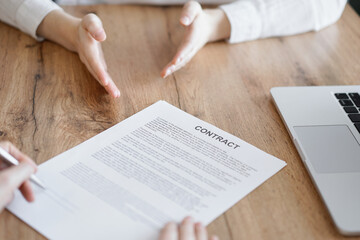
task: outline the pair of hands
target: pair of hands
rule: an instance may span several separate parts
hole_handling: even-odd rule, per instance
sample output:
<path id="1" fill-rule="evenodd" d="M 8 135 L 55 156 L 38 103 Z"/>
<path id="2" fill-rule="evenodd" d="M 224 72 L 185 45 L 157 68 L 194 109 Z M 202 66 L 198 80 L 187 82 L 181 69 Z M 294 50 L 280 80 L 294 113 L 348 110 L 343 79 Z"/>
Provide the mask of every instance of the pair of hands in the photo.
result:
<path id="1" fill-rule="evenodd" d="M 102 49 L 100 44 L 107 38 L 101 21 L 95 14 L 88 14 L 80 20 L 69 15 L 62 11 L 56 10 L 47 15 L 44 20 L 40 25 L 37 31 L 38 35 L 42 36 L 78 53 L 81 60 L 95 79 L 105 88 L 107 92 L 115 98 L 120 97 L 120 92 L 108 72 Z M 161 76 L 165 78 L 187 64 L 192 58 L 206 43 L 228 38 L 230 34 L 230 25 L 224 12 L 220 9 L 215 9 L 203 10 L 198 2 L 194 1 L 190 1 L 185 5 L 181 14 L 180 22 L 186 29 L 185 34 L 177 52 L 174 57 L 165 67 L 161 72 Z M 64 28 L 60 27 L 63 22 Z"/>
<path id="2" fill-rule="evenodd" d="M 11 202 L 15 190 L 19 189 L 24 197 L 28 202 L 32 202 L 35 200 L 31 185 L 29 181 L 30 175 L 36 172 L 37 168 L 36 164 L 27 156 L 20 151 L 13 145 L 9 142 L 0 142 L 0 147 L 11 154 L 15 158 L 19 161 L 20 165 L 8 167 L 4 162 L 0 161 L 0 212 L 4 209 L 7 204 Z M 195 223 L 191 217 L 186 217 L 178 227 L 177 224 L 172 222 L 165 225 L 160 234 L 159 240 L 208 240 L 208 236 L 206 228 L 200 223 Z M 210 240 L 219 240 L 214 235 Z"/>

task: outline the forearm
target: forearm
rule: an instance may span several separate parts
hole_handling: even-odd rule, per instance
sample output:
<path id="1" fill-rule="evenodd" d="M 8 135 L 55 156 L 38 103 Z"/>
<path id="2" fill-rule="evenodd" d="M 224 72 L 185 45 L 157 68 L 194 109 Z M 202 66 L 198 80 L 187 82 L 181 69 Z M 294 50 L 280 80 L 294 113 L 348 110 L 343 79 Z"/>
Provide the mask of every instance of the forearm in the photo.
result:
<path id="1" fill-rule="evenodd" d="M 54 42 L 58 43 L 66 48 L 71 51 L 76 51 L 76 39 L 78 32 L 78 26 L 80 25 L 81 19 L 72 16 L 61 10 L 54 10 L 47 15 L 44 19 L 39 26 L 37 30 L 37 35 Z"/>

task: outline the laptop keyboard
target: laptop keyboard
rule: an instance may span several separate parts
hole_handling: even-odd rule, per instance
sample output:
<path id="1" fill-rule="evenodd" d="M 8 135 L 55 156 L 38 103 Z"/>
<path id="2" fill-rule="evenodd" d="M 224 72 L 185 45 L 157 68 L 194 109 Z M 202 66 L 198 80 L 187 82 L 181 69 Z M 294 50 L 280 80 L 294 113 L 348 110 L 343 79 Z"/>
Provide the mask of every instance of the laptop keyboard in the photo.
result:
<path id="1" fill-rule="evenodd" d="M 339 103 L 343 108 L 346 113 L 350 119 L 354 124 L 354 125 L 359 132 L 360 134 L 360 97 L 359 93 L 335 93 L 335 97 L 338 99 Z"/>

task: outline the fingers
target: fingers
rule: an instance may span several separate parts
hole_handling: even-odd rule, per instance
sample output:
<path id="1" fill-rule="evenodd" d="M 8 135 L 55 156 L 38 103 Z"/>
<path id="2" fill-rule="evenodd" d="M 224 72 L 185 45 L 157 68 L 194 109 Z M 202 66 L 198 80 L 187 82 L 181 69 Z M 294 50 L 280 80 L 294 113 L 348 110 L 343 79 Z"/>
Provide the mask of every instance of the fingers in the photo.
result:
<path id="1" fill-rule="evenodd" d="M 194 228 L 193 223 L 194 225 L 193 219 L 190 217 L 186 217 L 182 222 L 180 226 L 179 233 L 180 231 L 180 240 L 194 240 L 195 233 L 194 232 Z"/>
<path id="2" fill-rule="evenodd" d="M 169 223 L 168 222 L 162 230 L 160 234 L 159 240 L 178 240 L 178 231 L 176 223 L 172 222 Z"/>
<path id="3" fill-rule="evenodd" d="M 107 92 L 111 94 L 114 98 L 117 98 L 121 96 L 119 95 L 121 95 L 119 90 L 108 73 L 106 72 L 107 77 L 109 80 L 108 85 L 104 86 Z"/>
<path id="4" fill-rule="evenodd" d="M 37 170 L 37 166 L 29 157 L 24 154 L 13 145 L 9 142 L 0 142 L 0 146 L 5 150 L 11 155 L 18 160 L 20 164 L 17 166 L 13 166 L 2 171 L 1 170 L 0 181 L 2 190 L 1 192 L 9 196 L 5 196 L 6 199 L 11 199 L 11 196 L 16 188 L 19 188 L 22 194 L 26 200 L 30 202 L 34 201 L 34 195 L 29 181 L 26 181 L 30 176 L 33 173 Z M 3 203 L 7 205 L 7 202 Z"/>
<path id="5" fill-rule="evenodd" d="M 194 20 L 197 16 L 197 15 L 201 13 L 202 9 L 200 4 L 198 2 L 194 1 L 189 1 L 184 5 L 180 18 L 180 23 L 184 25 L 185 26 L 189 26 Z"/>
<path id="6" fill-rule="evenodd" d="M 101 59 L 101 53 L 100 55 L 101 48 L 100 44 L 95 43 L 95 46 L 90 47 L 86 50 L 85 54 L 86 60 L 87 61 L 90 72 L 93 73 L 101 85 L 106 86 L 107 86 L 112 79 L 110 77 L 107 73 Z"/>
<path id="7" fill-rule="evenodd" d="M 4 196 L 0 196 L 6 199 L 10 199 L 15 189 L 20 188 L 21 191 L 26 200 L 33 201 L 34 197 L 30 183 L 27 180 L 31 177 L 29 176 L 35 172 L 35 168 L 27 163 L 23 162 L 16 166 L 12 166 L 0 172 L 0 185 L 1 191 L 0 191 Z"/>
<path id="8" fill-rule="evenodd" d="M 106 34 L 103 27 L 101 20 L 94 14 L 90 13 L 83 17 L 81 24 L 84 29 L 90 33 L 90 34 L 95 40 L 100 41 L 100 42 L 105 40 L 106 38 Z"/>
<path id="9" fill-rule="evenodd" d="M 208 240 L 208 234 L 206 228 L 200 223 L 199 222 L 195 224 L 192 218 L 190 217 L 186 217 L 181 223 L 178 228 L 176 224 L 172 222 L 165 225 L 160 234 L 159 240 Z M 219 240 L 217 236 L 212 236 L 209 240 Z"/>
<path id="10" fill-rule="evenodd" d="M 100 55 L 101 62 L 103 66 L 105 71 L 107 72 L 108 69 L 107 64 L 105 60 L 105 58 L 102 50 L 101 48 Z"/>
<path id="11" fill-rule="evenodd" d="M 174 72 L 175 67 L 173 63 L 171 62 L 167 64 L 161 72 L 160 74 L 162 78 L 165 78 Z"/>
<path id="12" fill-rule="evenodd" d="M 195 226 L 195 230 L 196 240 L 207 240 L 208 238 L 208 236 L 206 228 L 200 223 L 196 223 Z"/>
<path id="13" fill-rule="evenodd" d="M 101 49 L 101 45 L 97 46 L 89 47 L 84 54 L 85 56 L 82 60 L 90 72 L 94 77 L 105 89 L 105 90 L 115 98 L 120 97 L 120 92 L 111 77 L 107 72 L 107 67 L 103 58 L 103 54 Z"/>
<path id="14" fill-rule="evenodd" d="M 8 191 L 4 191 L 7 189 L 2 189 L 1 185 L 0 187 L 0 212 L 2 212 L 2 211 L 5 207 L 7 205 L 11 202 L 14 196 L 14 193 L 10 192 L 10 194 Z"/>
<path id="15" fill-rule="evenodd" d="M 9 189 L 16 190 L 14 189 L 21 187 L 19 186 L 31 177 L 29 176 L 35 172 L 35 168 L 27 163 L 21 163 L 17 166 L 12 166 L 2 171 L 1 172 L 1 179 L 3 184 L 5 184 L 8 189 Z"/>
<path id="16" fill-rule="evenodd" d="M 35 199 L 34 194 L 32 190 L 32 187 L 30 181 L 26 180 L 28 181 L 26 181 L 21 185 L 19 189 L 22 194 L 27 201 L 29 202 L 33 202 Z"/>
<path id="17" fill-rule="evenodd" d="M 31 158 L 24 154 L 17 148 L 11 143 L 7 141 L 3 142 L 0 142 L 0 147 L 1 147 L 16 159 L 20 162 L 25 162 L 29 164 L 34 167 L 36 171 L 37 170 L 37 166 L 36 164 Z"/>
<path id="18" fill-rule="evenodd" d="M 184 39 L 179 47 L 177 52 L 173 58 L 165 67 L 162 71 L 161 74 L 162 77 L 165 78 L 171 74 L 178 70 L 187 64 L 193 57 L 197 52 L 203 46 L 203 42 L 194 40 L 195 39 L 196 39 L 195 33 L 193 28 L 192 28 L 188 30 Z"/>
<path id="19" fill-rule="evenodd" d="M 180 47 L 180 49 L 171 62 L 167 64 L 163 70 L 162 69 L 161 76 L 164 78 L 180 69 L 186 65 L 192 59 L 199 49 L 195 46 L 190 45 L 189 43 L 188 46 Z"/>
<path id="20" fill-rule="evenodd" d="M 173 58 L 165 67 L 161 72 L 161 76 L 164 78 L 165 78 L 180 68 L 179 65 L 182 61 L 183 64 L 184 56 L 187 56 L 187 52 L 189 52 L 193 47 L 190 41 L 186 40 L 184 40 L 179 47 L 177 52 Z M 186 64 L 186 63 L 181 65 L 181 67 Z M 190 60 L 189 58 L 188 62 Z"/>
<path id="21" fill-rule="evenodd" d="M 102 50 L 101 45 L 98 41 L 103 41 L 107 38 L 104 30 L 102 24 L 101 20 L 94 14 L 88 14 L 82 19 L 80 33 L 80 45 L 81 51 L 79 51 L 80 58 L 94 77 L 105 89 L 105 90 L 115 98 L 120 97 L 120 92 L 111 77 L 107 71 L 107 67 Z"/>
<path id="22" fill-rule="evenodd" d="M 23 162 L 17 166 L 13 166 L 1 171 L 0 176 L 0 211 L 12 200 L 15 189 L 20 188 L 21 191 L 25 199 L 30 202 L 34 201 L 34 195 L 31 187 L 29 181 L 26 180 L 30 178 L 30 176 L 35 170 L 32 165 Z"/>

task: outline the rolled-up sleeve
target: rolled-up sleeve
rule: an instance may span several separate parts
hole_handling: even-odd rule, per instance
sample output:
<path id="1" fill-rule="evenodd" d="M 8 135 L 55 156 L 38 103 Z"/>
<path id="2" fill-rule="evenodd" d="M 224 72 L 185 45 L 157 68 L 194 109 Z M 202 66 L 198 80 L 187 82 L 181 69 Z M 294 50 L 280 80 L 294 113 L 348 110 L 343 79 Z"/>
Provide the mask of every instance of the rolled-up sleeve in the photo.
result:
<path id="1" fill-rule="evenodd" d="M 48 13 L 49 14 L 51 11 L 61 9 L 58 5 L 53 2 L 49 0 L 0 0 L 0 20 L 19 29 L 24 32 L 30 35 L 39 41 L 43 39 L 37 36 L 36 33 L 38 27 Z"/>
<path id="2" fill-rule="evenodd" d="M 238 1 L 220 6 L 227 16 L 231 25 L 231 34 L 229 42 L 234 43 L 269 37 L 293 35 L 309 31 L 317 31 L 336 22 L 340 17 L 346 4 L 347 0 L 238 0 Z"/>

